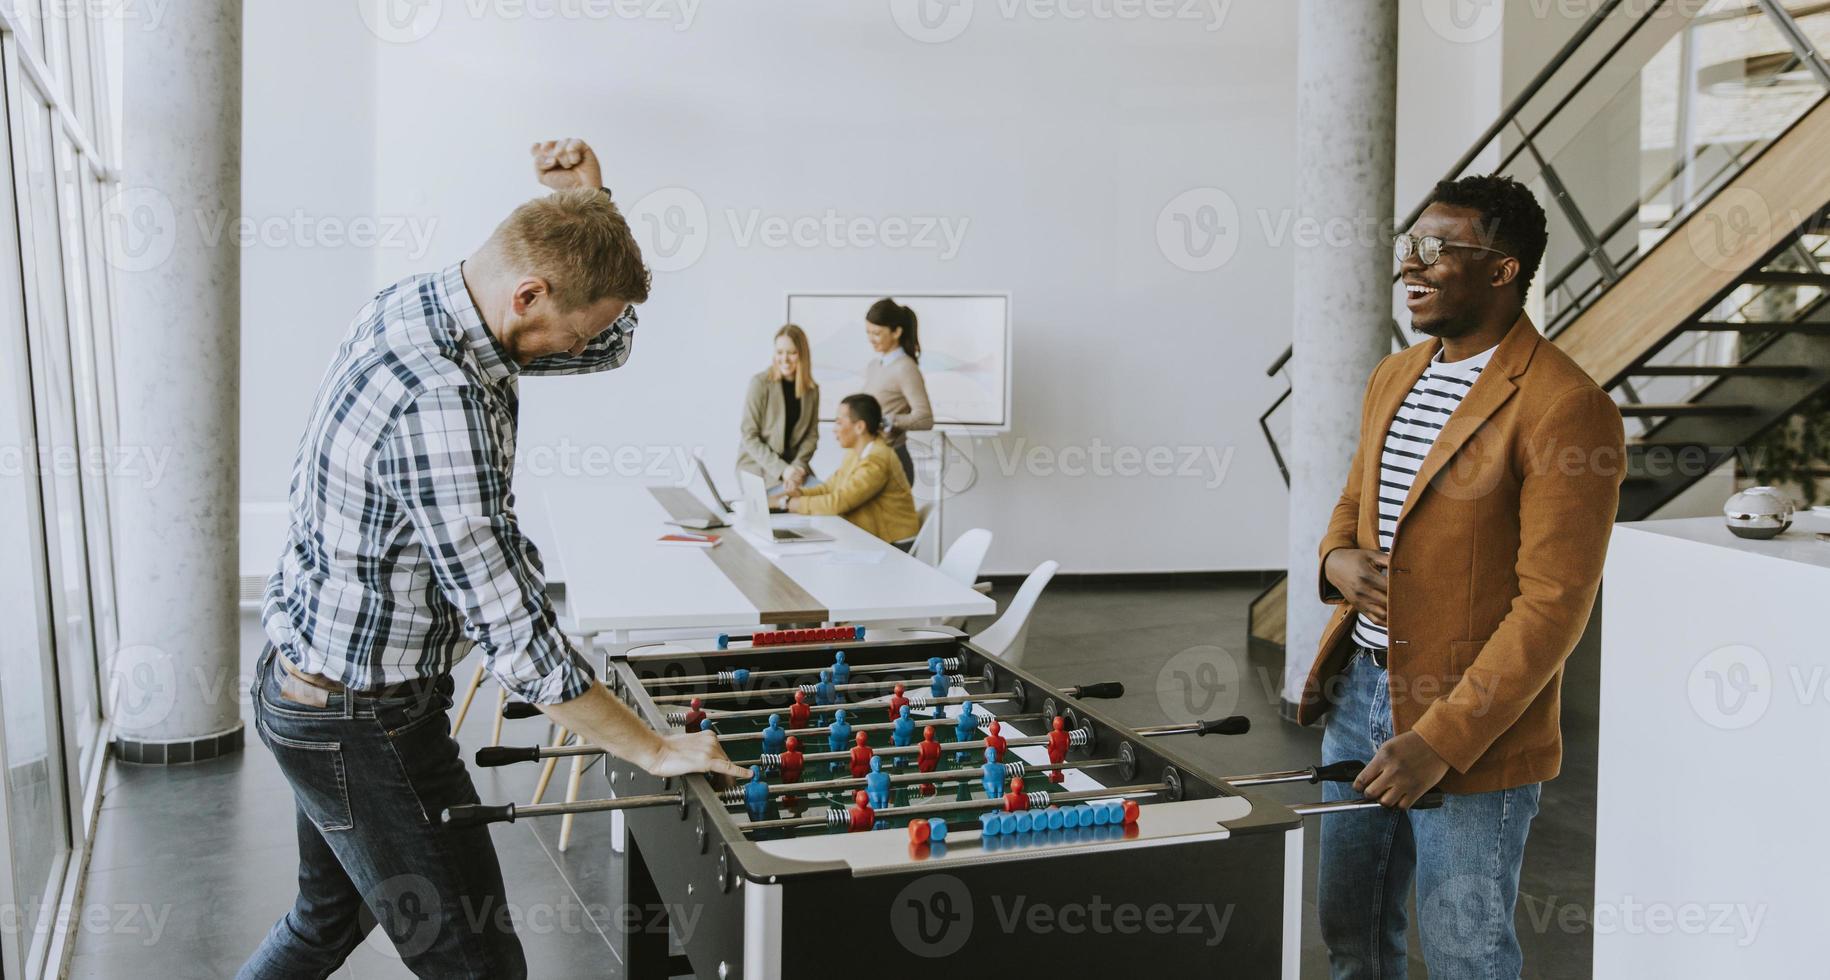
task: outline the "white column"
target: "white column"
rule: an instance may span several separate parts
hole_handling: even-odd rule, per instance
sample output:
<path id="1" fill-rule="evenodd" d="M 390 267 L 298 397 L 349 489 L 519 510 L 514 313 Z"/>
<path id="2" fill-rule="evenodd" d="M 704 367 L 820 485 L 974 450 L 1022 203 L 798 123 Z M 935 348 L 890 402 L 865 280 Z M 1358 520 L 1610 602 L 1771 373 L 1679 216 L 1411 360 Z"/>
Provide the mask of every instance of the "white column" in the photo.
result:
<path id="1" fill-rule="evenodd" d="M 1393 218 L 1398 7 L 1396 0 L 1301 0 L 1299 9 L 1296 203 L 1300 209 L 1338 231 L 1314 246 L 1299 248 L 1294 257 L 1293 355 L 1288 368 L 1292 385 L 1288 583 L 1284 701 L 1297 701 L 1330 610 L 1316 597 L 1317 549 L 1327 518 L 1343 487 L 1358 434 L 1362 397 L 1372 369 L 1389 348 L 1393 269 L 1387 237 Z"/>
<path id="2" fill-rule="evenodd" d="M 122 188 L 115 198 L 113 260 L 117 267 L 120 436 L 123 445 L 169 454 L 160 480 L 119 486 L 117 572 L 122 647 L 111 676 L 110 699 L 120 756 L 130 761 L 181 762 L 234 751 L 242 745 L 238 643 L 239 357 L 240 268 L 235 223 L 240 212 L 241 6 L 240 0 L 189 0 L 167 5 L 156 25 L 132 25 L 124 33 Z"/>

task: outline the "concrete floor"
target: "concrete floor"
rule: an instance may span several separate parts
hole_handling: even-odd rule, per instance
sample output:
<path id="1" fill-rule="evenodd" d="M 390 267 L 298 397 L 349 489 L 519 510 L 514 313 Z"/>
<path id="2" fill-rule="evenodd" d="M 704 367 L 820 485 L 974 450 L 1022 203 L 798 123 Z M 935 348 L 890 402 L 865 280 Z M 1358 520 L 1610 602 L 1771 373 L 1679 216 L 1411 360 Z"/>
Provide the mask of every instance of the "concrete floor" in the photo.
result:
<path id="1" fill-rule="evenodd" d="M 80 931 L 70 977 L 229 977 L 292 901 L 296 860 L 291 795 L 264 746 L 251 737 L 245 754 L 201 764 L 162 769 L 117 764 L 111 768 L 84 901 L 89 908 L 140 909 L 135 926 Z M 1181 747 L 1217 776 L 1310 765 L 1319 755 L 1320 730 L 1301 730 L 1278 719 L 1279 660 L 1248 648 L 1245 625 L 1254 585 L 1087 585 L 1059 582 L 1042 598 L 1030 636 L 1026 665 L 1057 685 L 1116 680 L 1127 684 L 1127 697 L 1104 705 L 1123 722 L 1142 725 L 1180 719 L 1178 670 L 1190 662 L 1225 656 L 1238 671 L 1236 712 L 1252 716 L 1255 730 L 1243 737 L 1188 739 Z M 1546 786 L 1527 852 L 1517 919 L 1529 977 L 1572 978 L 1590 975 L 1589 915 L 1594 865 L 1596 659 L 1591 646 L 1574 655 L 1565 688 L 1564 775 Z M 533 977 L 624 976 L 606 930 L 590 913 L 616 904 L 622 868 L 607 846 L 609 815 L 581 815 L 571 850 L 557 851 L 557 821 L 535 820 L 497 826 L 495 834 Z M 355 978 L 410 977 L 378 930 L 337 976 Z M 528 799 L 538 772 L 534 766 L 473 770 L 484 800 Z M 1310 821 L 1302 976 L 1326 977 L 1326 959 L 1314 923 L 1315 821 Z M 506 723 L 504 744 L 531 744 L 544 736 L 544 723 L 530 719 Z M 486 705 L 458 734 L 467 754 L 490 738 Z M 1272 787 L 1269 795 L 1290 802 L 1320 798 L 1316 786 Z M 258 627 L 249 617 L 243 627 L 244 672 L 260 649 Z M 1412 975 L 1424 976 L 1413 935 Z M 1218 646 L 1224 653 L 1185 650 Z"/>

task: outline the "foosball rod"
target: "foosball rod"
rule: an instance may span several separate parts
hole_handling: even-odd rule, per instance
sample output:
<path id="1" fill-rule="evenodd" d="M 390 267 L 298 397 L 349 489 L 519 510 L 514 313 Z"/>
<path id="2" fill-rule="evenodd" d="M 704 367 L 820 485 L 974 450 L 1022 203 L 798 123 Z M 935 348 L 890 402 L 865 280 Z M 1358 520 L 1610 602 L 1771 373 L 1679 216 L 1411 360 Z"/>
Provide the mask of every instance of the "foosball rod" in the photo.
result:
<path id="1" fill-rule="evenodd" d="M 984 719 L 984 723 L 995 721 L 1007 724 L 1017 722 L 1045 720 L 1045 716 L 1039 713 L 1004 715 L 979 714 L 974 712 L 975 717 Z M 921 728 L 955 724 L 958 716 L 940 716 L 931 718 L 910 718 L 916 728 Z M 718 742 L 723 743 L 760 740 L 763 736 L 763 731 L 718 734 Z M 872 722 L 852 724 L 853 732 L 876 732 L 893 730 L 896 722 Z M 830 732 L 830 726 L 813 726 L 815 727 L 785 729 L 786 735 L 798 737 L 826 734 Z"/>
<path id="2" fill-rule="evenodd" d="M 1019 761 L 1003 763 L 1006 779 L 1022 778 L 1031 774 L 1057 771 L 1097 769 L 1121 765 L 1118 759 L 1098 759 L 1079 762 L 1045 763 L 1035 764 Z M 984 776 L 981 768 L 969 768 L 924 773 L 918 772 L 893 772 L 888 774 L 891 785 L 926 784 L 947 784 L 980 780 Z M 772 796 L 810 795 L 827 792 L 866 789 L 866 780 L 862 778 L 842 778 L 820 781 L 771 785 L 768 792 Z M 744 789 L 740 786 L 720 792 L 721 799 L 727 806 L 738 807 L 745 806 Z"/>
<path id="3" fill-rule="evenodd" d="M 740 683 L 739 674 L 743 675 L 742 680 L 817 675 L 819 671 L 830 667 L 762 670 L 722 670 L 715 674 L 672 677 L 663 676 L 641 681 L 644 688 L 651 690 L 657 687 L 672 687 L 693 684 L 719 684 Z M 932 672 L 932 660 L 851 666 L 854 673 L 865 675 L 893 672 L 913 672 L 927 674 Z M 937 658 L 948 673 L 957 673 L 962 665 L 962 657 Z"/>
<path id="4" fill-rule="evenodd" d="M 975 703 L 997 703 L 1015 701 L 1015 692 L 994 691 L 976 694 L 952 695 L 936 698 L 910 696 L 910 707 L 914 709 Z M 707 719 L 712 722 L 760 718 L 784 712 L 785 707 L 707 712 Z M 877 700 L 818 705 L 808 705 L 810 711 L 829 713 L 839 710 L 856 711 L 884 709 L 888 701 Z M 683 721 L 685 712 L 675 710 L 666 712 L 669 723 Z"/>
<path id="5" fill-rule="evenodd" d="M 1373 809 L 1392 809 L 1377 801 L 1365 798 L 1348 800 L 1328 801 L 1314 803 L 1289 805 L 1289 809 L 1301 816 L 1323 816 L 1337 813 Z M 1425 793 L 1410 805 L 1409 810 L 1440 808 L 1444 800 L 1440 792 L 1432 790 Z"/>
<path id="6" fill-rule="evenodd" d="M 851 750 L 803 753 L 803 763 L 850 761 Z M 937 743 L 940 752 L 962 752 L 989 747 L 983 739 L 977 740 Z M 921 746 L 913 744 L 909 746 L 872 747 L 873 755 L 881 757 L 918 755 Z M 1049 741 L 1048 735 L 1012 737 L 1005 740 L 1006 747 L 1046 746 Z M 764 753 L 759 759 L 733 762 L 740 767 L 759 766 L 772 769 L 779 767 L 779 754 Z M 1083 747 L 1090 741 L 1091 733 L 1088 729 L 1082 728 L 1068 732 L 1071 747 Z"/>
<path id="7" fill-rule="evenodd" d="M 1026 794 L 1031 809 L 1043 809 L 1049 806 L 1097 800 L 1150 796 L 1168 789 L 1167 783 L 1154 783 L 1051 794 L 1043 790 Z M 1003 798 L 996 799 L 958 800 L 886 808 L 873 811 L 877 819 L 895 821 L 905 817 L 916 817 L 962 811 L 1000 810 L 1005 808 Z M 832 807 L 823 815 L 747 822 L 739 825 L 744 832 L 824 826 L 837 826 L 849 819 L 849 813 L 845 808 Z"/>
<path id="8" fill-rule="evenodd" d="M 1303 782 L 1313 783 L 1324 782 L 1352 782 L 1365 767 L 1366 763 L 1356 760 L 1347 760 L 1329 765 L 1245 775 L 1222 777 L 1222 781 L 1234 786 L 1251 786 Z"/>
<path id="9" fill-rule="evenodd" d="M 702 703 L 760 698 L 770 696 L 791 696 L 797 692 L 813 695 L 817 693 L 817 684 L 803 684 L 791 687 L 778 687 L 755 690 L 721 691 L 696 694 L 679 694 L 655 696 L 650 699 L 658 705 L 672 705 L 687 704 L 696 699 Z M 901 680 L 883 680 L 879 681 L 864 681 L 833 685 L 834 692 L 854 693 L 890 691 L 899 684 L 907 688 L 911 683 Z M 949 687 L 986 682 L 983 677 L 949 673 L 947 680 Z"/>
<path id="10" fill-rule="evenodd" d="M 547 804 L 461 804 L 447 808 L 442 815 L 442 825 L 449 827 L 466 827 L 499 822 L 513 822 L 519 818 L 558 816 L 580 813 L 632 809 L 657 806 L 680 805 L 682 801 L 682 792 L 667 793 Z"/>

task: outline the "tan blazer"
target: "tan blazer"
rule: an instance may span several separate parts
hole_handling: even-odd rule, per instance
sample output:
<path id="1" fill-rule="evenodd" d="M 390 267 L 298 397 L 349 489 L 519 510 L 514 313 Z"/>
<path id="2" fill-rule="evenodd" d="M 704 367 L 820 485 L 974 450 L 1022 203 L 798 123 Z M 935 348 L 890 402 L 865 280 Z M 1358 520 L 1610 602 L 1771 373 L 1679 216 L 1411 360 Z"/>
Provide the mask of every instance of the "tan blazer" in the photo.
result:
<path id="1" fill-rule="evenodd" d="M 736 466 L 741 470 L 760 474 L 769 485 L 781 482 L 783 473 L 789 466 L 798 463 L 807 468 L 818 444 L 819 391 L 817 385 L 810 385 L 806 396 L 800 399 L 800 413 L 789 439 L 783 440 L 786 405 L 780 382 L 773 377 L 770 369 L 752 376 L 746 393 L 740 431 L 740 452 Z"/>
<path id="2" fill-rule="evenodd" d="M 1563 664 L 1586 627 L 1599 583 L 1626 462 L 1621 415 L 1610 396 L 1521 314 L 1426 456 L 1394 531 L 1388 582 L 1390 692 L 1395 732 L 1416 731 L 1451 767 L 1440 788 L 1455 793 L 1483 792 L 1549 779 L 1559 772 L 1561 757 L 1559 703 Z M 1394 412 L 1442 344 L 1432 340 L 1384 358 L 1373 373 L 1364 401 L 1360 437 L 1347 482 L 1319 549 L 1324 559 L 1334 548 L 1377 548 L 1379 459 Z M 1350 655 L 1354 611 L 1343 603 L 1329 622 L 1297 709 L 1304 725 L 1322 717 Z M 1319 581 L 1323 602 L 1343 602 L 1324 574 Z"/>
<path id="3" fill-rule="evenodd" d="M 802 496 L 790 500 L 789 509 L 795 513 L 814 515 L 839 515 L 882 540 L 892 542 L 914 536 L 919 529 L 919 520 L 910 487 L 895 452 L 879 438 L 847 451 L 837 470 L 821 485 L 803 490 Z"/>
<path id="4" fill-rule="evenodd" d="M 932 430 L 934 421 L 923 375 L 917 362 L 904 353 L 884 363 L 881 356 L 873 357 L 866 365 L 861 390 L 877 399 L 882 410 L 886 442 L 893 448 L 904 446 L 907 432 Z"/>

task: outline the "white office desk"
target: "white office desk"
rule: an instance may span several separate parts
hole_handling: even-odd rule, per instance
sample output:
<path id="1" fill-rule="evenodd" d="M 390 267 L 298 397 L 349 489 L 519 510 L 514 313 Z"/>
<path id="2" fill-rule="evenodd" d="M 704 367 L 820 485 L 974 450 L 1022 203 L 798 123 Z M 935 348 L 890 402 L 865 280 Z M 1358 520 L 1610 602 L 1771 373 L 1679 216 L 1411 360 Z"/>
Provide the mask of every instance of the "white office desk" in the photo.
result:
<path id="1" fill-rule="evenodd" d="M 630 485 L 605 485 L 580 481 L 532 486 L 524 503 L 544 514 L 527 514 L 526 529 L 545 557 L 550 577 L 565 584 L 566 602 L 560 625 L 569 632 L 625 642 L 633 631 L 666 631 L 682 635 L 798 623 L 858 623 L 995 614 L 994 601 L 838 517 L 811 517 L 811 526 L 835 538 L 829 543 L 760 549 L 729 528 L 710 531 L 726 539 L 714 549 L 659 545 L 656 538 L 677 529 L 665 523 L 671 514 L 662 499 L 681 490 Z M 839 564 L 832 560 L 834 552 L 882 552 L 883 558 L 874 564 Z"/>

